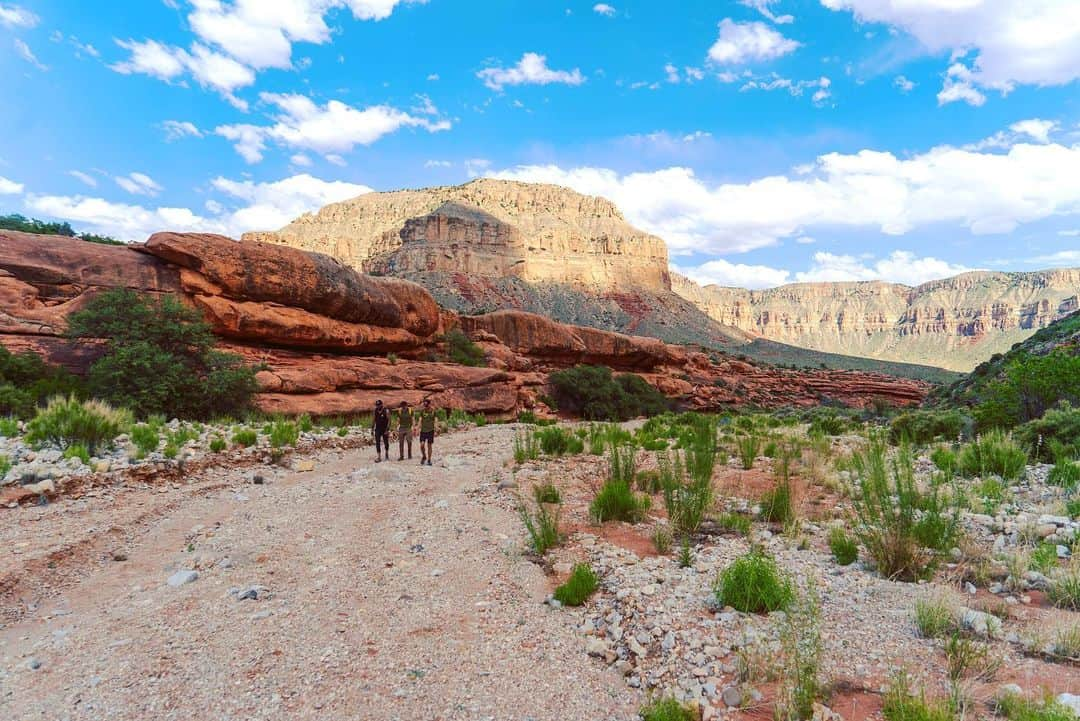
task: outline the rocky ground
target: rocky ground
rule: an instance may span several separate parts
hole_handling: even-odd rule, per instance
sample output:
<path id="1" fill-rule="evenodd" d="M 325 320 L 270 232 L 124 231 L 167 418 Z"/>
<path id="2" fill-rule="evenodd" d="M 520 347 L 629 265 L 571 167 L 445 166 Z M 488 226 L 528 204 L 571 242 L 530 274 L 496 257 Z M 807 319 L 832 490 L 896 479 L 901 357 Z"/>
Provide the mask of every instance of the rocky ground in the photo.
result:
<path id="1" fill-rule="evenodd" d="M 646 523 L 590 525 L 586 507 L 605 474 L 605 460 L 587 455 L 513 465 L 513 440 L 521 426 L 494 425 L 451 433 L 439 439 L 436 466 L 422 468 L 417 461 L 376 464 L 359 431 L 336 448 L 309 444 L 274 466 L 255 452 L 250 463 L 198 468 L 162 480 L 115 478 L 42 506 L 26 505 L 0 511 L 0 609 L 0 719 L 250 718 L 631 719 L 650 694 L 669 693 L 697 704 L 704 718 L 772 718 L 782 614 L 748 615 L 717 606 L 711 589 L 718 571 L 755 542 L 764 546 L 805 592 L 813 586 L 820 600 L 824 672 L 836 689 L 819 718 L 861 719 L 880 715 L 881 689 L 903 668 L 933 696 L 945 693 L 943 641 L 918 638 L 910 615 L 917 600 L 945 597 L 1001 664 L 995 675 L 965 683 L 979 717 L 1004 684 L 1014 684 L 1026 695 L 1080 693 L 1080 668 L 1047 660 L 1031 640 L 1074 622 L 1073 614 L 1048 607 L 1036 577 L 1015 578 L 992 566 L 978 589 L 967 585 L 970 549 L 951 561 L 933 583 L 909 584 L 884 580 L 859 564 L 840 568 L 824 542 L 830 518 L 843 511 L 843 500 L 827 489 L 801 485 L 805 521 L 796 533 L 756 522 L 749 538 L 728 532 L 695 537 L 689 568 L 655 551 L 649 536 L 664 514 L 658 501 Z M 1009 553 L 1033 533 L 1057 541 L 1071 534 L 1072 520 L 1053 515 L 1061 499 L 1044 485 L 1045 467 L 1033 466 L 992 514 L 969 514 L 965 520 L 975 547 Z M 549 481 L 561 490 L 567 543 L 541 561 L 528 553 L 517 505 L 534 484 Z M 715 474 L 722 507 L 747 509 L 770 480 L 768 458 L 744 472 L 734 460 Z M 549 595 L 575 562 L 585 560 L 601 575 L 601 590 L 582 608 L 558 608 Z"/>

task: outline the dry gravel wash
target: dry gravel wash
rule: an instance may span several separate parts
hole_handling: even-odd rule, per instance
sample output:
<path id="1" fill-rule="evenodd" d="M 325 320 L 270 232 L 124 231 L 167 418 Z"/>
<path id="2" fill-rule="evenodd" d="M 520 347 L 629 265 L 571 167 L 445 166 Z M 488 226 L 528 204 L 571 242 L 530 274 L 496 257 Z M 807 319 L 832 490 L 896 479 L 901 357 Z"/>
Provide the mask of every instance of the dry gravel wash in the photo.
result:
<path id="1" fill-rule="evenodd" d="M 374 464 L 371 449 L 316 452 L 314 472 L 258 469 L 224 470 L 179 485 L 102 490 L 80 500 L 12 510 L 0 515 L 0 576 L 10 583 L 0 590 L 0 718 L 5 719 L 547 719 L 631 719 L 641 699 L 614 671 L 585 659 L 583 639 L 559 612 L 542 603 L 551 589 L 541 569 L 523 558 L 521 521 L 486 488 L 505 475 L 515 427 L 498 426 L 469 430 L 438 439 L 437 451 L 448 454 L 430 468 L 414 462 Z M 199 572 L 196 581 L 173 588 L 166 580 L 183 568 Z M 258 600 L 237 600 L 235 590 L 261 586 Z M 255 472 L 266 475 L 265 485 L 251 483 Z"/>

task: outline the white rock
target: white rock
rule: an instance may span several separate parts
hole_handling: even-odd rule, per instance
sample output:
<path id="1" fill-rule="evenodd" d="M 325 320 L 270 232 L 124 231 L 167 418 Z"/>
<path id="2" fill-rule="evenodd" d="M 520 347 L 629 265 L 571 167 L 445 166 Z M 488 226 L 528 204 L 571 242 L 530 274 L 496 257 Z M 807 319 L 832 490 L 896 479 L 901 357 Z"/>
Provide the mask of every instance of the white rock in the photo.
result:
<path id="1" fill-rule="evenodd" d="M 178 587 L 193 582 L 198 579 L 199 575 L 197 571 L 188 569 L 178 571 L 168 578 L 167 583 L 173 587 Z"/>

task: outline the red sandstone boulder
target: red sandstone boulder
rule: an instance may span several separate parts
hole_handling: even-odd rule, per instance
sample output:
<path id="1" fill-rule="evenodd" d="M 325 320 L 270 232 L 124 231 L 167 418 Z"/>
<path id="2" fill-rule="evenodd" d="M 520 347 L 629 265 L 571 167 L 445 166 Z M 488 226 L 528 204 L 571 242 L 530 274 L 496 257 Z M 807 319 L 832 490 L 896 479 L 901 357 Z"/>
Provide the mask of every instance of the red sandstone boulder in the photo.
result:
<path id="1" fill-rule="evenodd" d="M 403 280 L 363 276 L 332 257 L 278 245 L 253 241 L 235 241 L 224 236 L 208 234 L 155 233 L 145 245 L 146 252 L 179 266 L 200 273 L 211 285 L 203 284 L 199 290 L 204 292 L 213 287 L 221 288 L 221 294 L 240 300 L 275 303 L 299 308 L 342 321 L 403 329 L 418 336 L 429 336 L 437 330 L 439 323 L 439 308 L 427 291 L 420 286 Z"/>

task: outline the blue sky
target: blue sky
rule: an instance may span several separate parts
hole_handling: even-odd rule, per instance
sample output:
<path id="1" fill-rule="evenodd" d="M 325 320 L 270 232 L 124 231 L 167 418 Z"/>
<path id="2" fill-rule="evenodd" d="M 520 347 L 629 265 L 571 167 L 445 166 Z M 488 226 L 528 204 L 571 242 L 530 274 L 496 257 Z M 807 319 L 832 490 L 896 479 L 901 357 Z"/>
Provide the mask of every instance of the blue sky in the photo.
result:
<path id="1" fill-rule="evenodd" d="M 563 2 L 498 0 L 121 0 L 109 3 L 0 0 L 0 87 L 8 101 L 0 118 L 0 211 L 68 220 L 77 228 L 140 241 L 156 229 L 240 232 L 278 227 L 300 213 L 367 191 L 459 183 L 480 175 L 559 183 L 613 199 L 633 223 L 668 240 L 673 265 L 703 282 L 761 287 L 802 280 L 888 279 L 912 284 L 972 268 L 1024 270 L 1080 263 L 1080 4 L 1074 0 L 805 0 Z"/>

